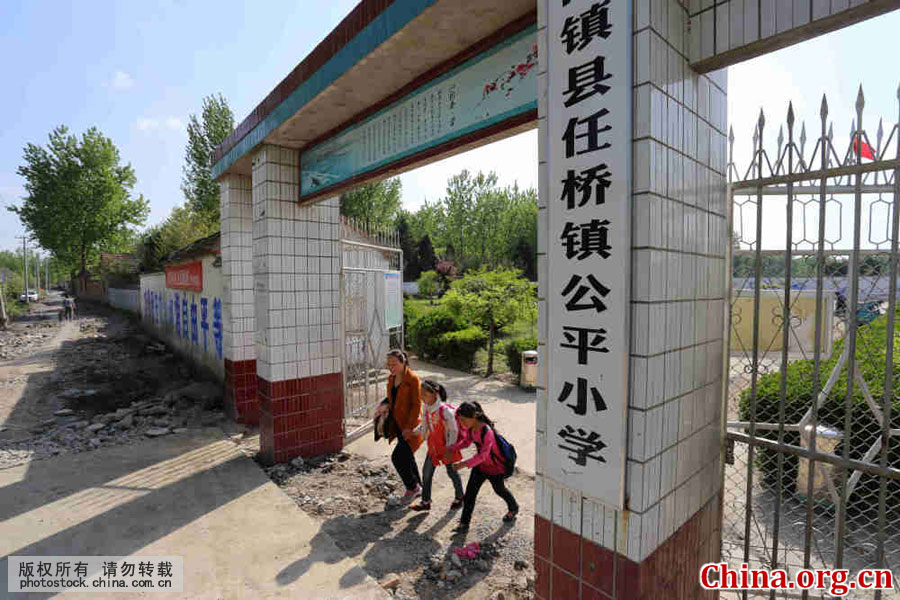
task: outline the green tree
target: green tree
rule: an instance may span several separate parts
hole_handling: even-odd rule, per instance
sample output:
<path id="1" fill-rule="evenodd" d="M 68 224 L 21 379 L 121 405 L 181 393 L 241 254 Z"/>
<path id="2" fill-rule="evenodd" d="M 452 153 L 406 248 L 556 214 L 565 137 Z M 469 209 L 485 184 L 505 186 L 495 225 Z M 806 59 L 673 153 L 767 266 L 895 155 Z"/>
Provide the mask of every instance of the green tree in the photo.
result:
<path id="1" fill-rule="evenodd" d="M 433 270 L 437 262 L 437 258 L 433 247 L 430 235 L 426 234 L 420 240 L 416 250 L 416 261 L 422 271 Z"/>
<path id="2" fill-rule="evenodd" d="M 154 271 L 162 268 L 162 264 L 168 255 L 174 251 L 184 247 L 198 239 L 211 235 L 218 230 L 218 223 L 210 220 L 204 215 L 195 213 L 187 205 L 174 208 L 166 221 L 149 229 L 143 236 L 137 248 L 141 269 L 145 271 Z"/>
<path id="3" fill-rule="evenodd" d="M 402 185 L 399 178 L 394 178 L 371 183 L 364 184 L 340 196 L 340 214 L 354 219 L 359 223 L 376 230 L 386 229 L 394 226 L 396 220 L 402 204 Z"/>
<path id="4" fill-rule="evenodd" d="M 432 270 L 428 271 L 423 271 L 417 282 L 419 294 L 430 299 L 432 304 L 435 294 L 436 296 L 440 285 L 437 273 Z"/>
<path id="5" fill-rule="evenodd" d="M 451 283 L 451 290 L 444 296 L 444 301 L 450 309 L 457 312 L 470 322 L 476 325 L 488 334 L 488 360 L 486 376 L 493 374 L 494 344 L 498 331 L 520 318 L 536 313 L 536 290 L 534 285 L 522 277 L 519 270 L 502 268 L 493 270 L 482 268 Z"/>
<path id="6" fill-rule="evenodd" d="M 219 193 L 218 186 L 211 174 L 214 150 L 234 129 L 234 116 L 222 94 L 215 96 L 211 95 L 202 99 L 202 109 L 200 118 L 191 113 L 187 128 L 188 138 L 183 169 L 182 190 L 186 198 L 189 209 L 211 221 L 218 223 L 219 215 Z"/>
<path id="7" fill-rule="evenodd" d="M 67 264 L 79 265 L 83 273 L 101 250 L 114 251 L 120 249 L 122 242 L 129 238 L 131 227 L 143 224 L 149 211 L 148 201 L 141 196 L 133 199 L 130 194 L 136 179 L 131 165 L 119 165 L 120 154 L 112 141 L 95 128 L 91 128 L 79 139 L 69 133 L 64 125 L 51 131 L 47 147 L 27 143 L 24 152 L 24 164 L 18 168 L 18 173 L 25 178 L 26 196 L 22 205 L 10 207 L 42 246 Z"/>

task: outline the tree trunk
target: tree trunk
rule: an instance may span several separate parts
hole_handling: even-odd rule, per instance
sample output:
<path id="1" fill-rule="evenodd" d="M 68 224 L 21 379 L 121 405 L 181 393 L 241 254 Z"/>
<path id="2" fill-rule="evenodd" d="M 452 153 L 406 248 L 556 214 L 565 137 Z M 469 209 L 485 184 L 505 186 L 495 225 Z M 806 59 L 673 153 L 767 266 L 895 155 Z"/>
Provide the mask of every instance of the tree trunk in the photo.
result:
<path id="1" fill-rule="evenodd" d="M 86 272 L 86 248 L 85 244 L 82 244 L 81 249 L 81 270 L 82 274 Z"/>
<path id="2" fill-rule="evenodd" d="M 5 302 L 5 291 L 1 285 L 0 288 L 0 328 L 6 330 L 8 323 L 8 316 L 6 311 Z"/>
<path id="3" fill-rule="evenodd" d="M 488 362 L 485 377 L 487 377 L 493 374 L 494 345 L 495 329 L 495 325 L 492 319 L 489 329 L 489 343 L 488 352 L 489 350 Z"/>

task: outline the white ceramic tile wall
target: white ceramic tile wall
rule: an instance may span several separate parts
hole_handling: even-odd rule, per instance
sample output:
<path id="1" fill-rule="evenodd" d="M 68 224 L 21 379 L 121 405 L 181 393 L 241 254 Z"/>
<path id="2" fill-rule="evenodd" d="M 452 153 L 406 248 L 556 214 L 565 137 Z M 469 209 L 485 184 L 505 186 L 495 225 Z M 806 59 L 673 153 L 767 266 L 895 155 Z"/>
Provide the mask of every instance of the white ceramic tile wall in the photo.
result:
<path id="1" fill-rule="evenodd" d="M 712 29 L 703 42 L 699 27 L 687 28 L 688 9 L 698 13 L 714 4 L 711 0 L 635 0 L 634 25 L 632 328 L 626 481 L 629 511 L 617 512 L 543 478 L 542 447 L 538 447 L 536 490 L 537 514 L 634 560 L 642 560 L 720 490 L 718 463 L 723 340 L 724 256 L 727 242 L 725 180 L 726 79 L 723 72 L 700 76 L 688 67 L 692 48 L 713 47 Z M 546 163 L 539 151 L 539 206 L 547 206 Z M 546 281 L 546 269 L 541 260 L 549 231 L 539 231 L 539 281 Z M 545 390 L 538 390 L 539 440 L 548 440 L 540 421 L 548 398 Z M 551 357 L 544 346 L 539 347 L 541 370 L 552 368 Z M 546 102 L 539 102 L 539 122 L 545 118 Z M 719 19 L 731 28 L 732 12 Z M 543 9 L 539 7 L 539 30 L 543 29 Z M 576 495 L 581 500 L 577 511 L 572 507 Z M 547 219 L 539 219 L 539 227 L 547 228 Z M 547 92 L 541 86 L 539 100 Z"/>
<path id="2" fill-rule="evenodd" d="M 341 368 L 339 350 L 340 323 L 339 294 L 340 257 L 338 199 L 333 198 L 310 205 L 298 206 L 299 187 L 298 152 L 266 144 L 253 155 L 252 185 L 253 225 L 253 275 L 255 294 L 257 369 L 260 376 L 270 381 L 281 381 L 339 372 Z"/>
<path id="3" fill-rule="evenodd" d="M 691 64 L 730 51 L 738 50 L 747 45 L 775 35 L 782 35 L 809 24 L 824 18 L 833 16 L 864 4 L 870 0 L 763 0 L 709 0 L 689 3 L 689 19 L 684 28 L 685 33 L 684 50 Z M 636 14 L 645 19 L 642 12 L 648 4 L 656 6 L 656 2 L 640 2 L 636 3 Z M 669 24 L 670 41 L 676 49 L 680 41 L 672 33 L 673 24 Z M 651 18 L 651 27 L 655 27 Z M 821 32 L 809 32 L 813 35 Z"/>
<path id="4" fill-rule="evenodd" d="M 252 184 L 250 176 L 229 175 L 219 180 L 220 196 L 221 249 L 222 253 L 224 356 L 229 361 L 240 361 L 256 359 L 256 350 L 253 341 L 253 333 L 256 329 L 253 296 L 252 253 Z"/>

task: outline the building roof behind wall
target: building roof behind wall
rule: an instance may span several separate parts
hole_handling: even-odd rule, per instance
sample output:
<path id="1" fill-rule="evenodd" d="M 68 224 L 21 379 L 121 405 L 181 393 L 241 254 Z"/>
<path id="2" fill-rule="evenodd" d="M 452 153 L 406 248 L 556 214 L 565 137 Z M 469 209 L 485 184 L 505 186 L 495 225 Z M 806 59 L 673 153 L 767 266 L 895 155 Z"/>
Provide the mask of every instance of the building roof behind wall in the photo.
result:
<path id="1" fill-rule="evenodd" d="M 217 232 L 209 236 L 196 240 L 184 247 L 174 251 L 164 260 L 164 264 L 169 264 L 182 261 L 199 256 L 209 255 L 220 256 L 221 252 L 220 243 L 221 232 Z"/>

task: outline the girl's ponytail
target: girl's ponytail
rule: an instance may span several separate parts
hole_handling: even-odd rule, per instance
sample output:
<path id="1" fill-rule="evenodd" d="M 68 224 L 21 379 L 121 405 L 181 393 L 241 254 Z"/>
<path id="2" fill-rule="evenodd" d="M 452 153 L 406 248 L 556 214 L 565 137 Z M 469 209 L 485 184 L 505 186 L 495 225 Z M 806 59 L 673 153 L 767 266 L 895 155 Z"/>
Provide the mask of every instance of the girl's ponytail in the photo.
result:
<path id="1" fill-rule="evenodd" d="M 495 424 L 484 412 L 480 404 L 476 401 L 472 401 L 470 402 L 463 402 L 457 410 L 457 414 L 469 418 L 473 418 L 495 429 Z"/>
<path id="2" fill-rule="evenodd" d="M 433 393 L 437 394 L 440 401 L 445 403 L 447 399 L 447 392 L 445 387 L 441 384 L 430 379 L 426 379 L 421 382 L 422 387 Z"/>

